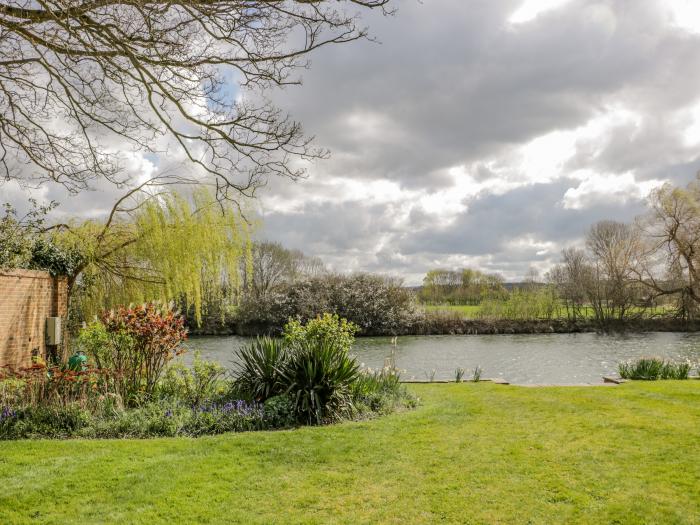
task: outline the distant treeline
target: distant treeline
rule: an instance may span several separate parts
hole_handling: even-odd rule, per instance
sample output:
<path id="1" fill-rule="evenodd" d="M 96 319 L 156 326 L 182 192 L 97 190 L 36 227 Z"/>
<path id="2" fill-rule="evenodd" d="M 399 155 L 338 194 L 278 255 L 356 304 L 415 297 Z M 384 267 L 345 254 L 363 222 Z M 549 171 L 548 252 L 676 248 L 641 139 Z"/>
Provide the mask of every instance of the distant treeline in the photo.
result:
<path id="1" fill-rule="evenodd" d="M 428 271 L 420 288 L 408 288 L 399 280 L 371 274 L 341 275 L 328 272 L 322 261 L 273 243 L 254 243 L 251 257 L 241 265 L 241 287 L 228 287 L 225 282 L 204 283 L 202 306 L 204 325 L 201 329 L 207 332 L 261 333 L 278 331 L 289 318 L 296 317 L 305 320 L 325 312 L 336 313 L 360 326 L 364 335 L 419 333 L 468 333 L 472 331 L 518 331 L 538 330 L 620 329 L 626 326 L 636 329 L 663 329 L 695 326 L 700 316 L 700 181 L 695 181 L 683 189 L 665 185 L 650 196 L 648 213 L 630 224 L 603 220 L 590 228 L 581 247 L 563 249 L 560 262 L 542 277 L 532 271 L 524 282 L 515 286 L 504 282 L 501 276 L 472 269 L 435 269 Z M 445 305 L 449 311 L 435 310 L 435 305 Z M 519 330 L 516 323 L 529 326 Z"/>

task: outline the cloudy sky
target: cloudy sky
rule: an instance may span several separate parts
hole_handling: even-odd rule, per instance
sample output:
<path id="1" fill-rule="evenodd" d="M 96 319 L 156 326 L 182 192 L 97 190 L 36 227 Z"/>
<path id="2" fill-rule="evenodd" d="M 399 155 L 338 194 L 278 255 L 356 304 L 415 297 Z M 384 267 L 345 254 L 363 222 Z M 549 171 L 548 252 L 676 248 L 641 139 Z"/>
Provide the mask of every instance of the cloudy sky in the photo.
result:
<path id="1" fill-rule="evenodd" d="M 409 284 L 418 284 L 428 268 L 472 267 L 502 273 L 509 281 L 521 278 L 531 266 L 543 271 L 557 261 L 561 248 L 579 242 L 590 224 L 604 218 L 629 220 L 644 211 L 644 200 L 649 191 L 666 181 L 685 185 L 700 168 L 700 4 L 695 0 L 402 0 L 394 17 L 365 16 L 365 23 L 380 43 L 360 42 L 327 48 L 314 56 L 311 70 L 304 72 L 304 85 L 276 94 L 276 102 L 304 124 L 305 130 L 333 152 L 330 159 L 310 165 L 308 178 L 297 183 L 275 180 L 262 192 L 259 207 L 264 223 L 258 235 L 323 258 L 332 268 L 342 271 L 375 271 L 404 277 Z M 64 211 L 97 214 L 113 199 L 107 191 L 62 201 Z M 151 160 L 134 155 L 131 170 L 154 170 Z M 6 200 L 19 199 L 19 193 L 7 186 L 1 189 Z"/>

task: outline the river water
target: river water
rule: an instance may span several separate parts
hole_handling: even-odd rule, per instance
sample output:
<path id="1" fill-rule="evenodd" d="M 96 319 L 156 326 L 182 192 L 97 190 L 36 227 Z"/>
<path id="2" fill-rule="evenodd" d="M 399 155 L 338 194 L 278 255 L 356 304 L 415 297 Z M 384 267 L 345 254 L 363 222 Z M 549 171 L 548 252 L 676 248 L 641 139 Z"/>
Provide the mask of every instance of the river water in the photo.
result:
<path id="1" fill-rule="evenodd" d="M 476 335 L 458 336 L 398 336 L 395 351 L 396 363 L 404 379 L 454 379 L 457 367 L 466 369 L 465 379 L 470 377 L 473 369 L 478 366 L 483 370 L 481 378 L 501 378 L 516 384 L 600 384 L 604 375 L 616 375 L 618 362 L 646 356 L 656 356 L 678 360 L 689 360 L 696 365 L 700 360 L 700 333 L 653 333 L 618 335 L 578 334 Z M 192 360 L 192 350 L 199 350 L 204 358 L 217 361 L 230 368 L 234 363 L 236 350 L 249 342 L 248 338 L 233 336 L 213 336 L 209 337 L 193 337 L 187 342 L 190 350 L 185 358 L 186 363 Z M 365 367 L 380 368 L 393 349 L 390 337 L 357 338 L 352 352 Z"/>

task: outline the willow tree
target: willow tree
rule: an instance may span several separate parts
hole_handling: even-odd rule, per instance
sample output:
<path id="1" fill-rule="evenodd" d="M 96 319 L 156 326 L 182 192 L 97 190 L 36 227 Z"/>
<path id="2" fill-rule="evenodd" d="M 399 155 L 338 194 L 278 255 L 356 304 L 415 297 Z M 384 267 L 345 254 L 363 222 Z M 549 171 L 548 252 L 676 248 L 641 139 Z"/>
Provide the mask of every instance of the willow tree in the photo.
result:
<path id="1" fill-rule="evenodd" d="M 223 283 L 234 289 L 240 286 L 240 264 L 250 258 L 249 226 L 236 205 L 218 202 L 214 192 L 201 186 L 190 197 L 177 193 L 166 193 L 146 197 L 130 193 L 127 197 L 136 198 L 136 205 L 125 205 L 127 198 L 120 199 L 105 221 L 90 220 L 84 222 L 57 226 L 53 233 L 55 242 L 66 247 L 79 249 L 83 261 L 69 277 L 70 298 L 84 320 L 102 310 L 116 305 L 155 300 L 183 300 L 186 306 L 194 309 L 197 322 L 201 321 L 204 290 L 208 283 Z"/>

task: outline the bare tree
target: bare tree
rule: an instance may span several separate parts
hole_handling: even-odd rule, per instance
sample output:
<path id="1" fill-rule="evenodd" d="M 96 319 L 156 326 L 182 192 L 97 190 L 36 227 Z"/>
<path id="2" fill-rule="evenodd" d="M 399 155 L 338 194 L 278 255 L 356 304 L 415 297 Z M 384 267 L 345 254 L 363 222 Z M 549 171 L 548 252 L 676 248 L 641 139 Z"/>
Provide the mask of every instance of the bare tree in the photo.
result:
<path id="1" fill-rule="evenodd" d="M 289 162 L 295 157 L 318 157 L 325 153 L 311 147 L 299 124 L 268 102 L 264 92 L 270 87 L 300 83 L 294 71 L 308 65 L 307 55 L 322 46 L 356 40 L 368 35 L 351 9 L 385 9 L 389 0 L 342 0 L 335 3 L 317 0 L 195 0 L 169 2 L 154 0 L 0 0 L 0 174 L 29 184 L 53 179 L 74 192 L 84 188 L 92 178 L 105 178 L 116 183 L 124 182 L 116 145 L 126 141 L 137 151 L 162 152 L 163 142 L 174 143 L 185 159 L 194 165 L 197 177 L 207 173 L 215 184 L 219 199 L 252 195 L 271 173 L 296 178 L 304 173 Z"/>
<path id="2" fill-rule="evenodd" d="M 564 303 L 569 319 L 576 320 L 585 315 L 582 311 L 588 301 L 588 291 L 591 287 L 592 277 L 592 271 L 586 255 L 583 250 L 572 248 L 562 250 L 562 263 L 554 267 L 548 274 L 549 281 L 555 284 Z"/>
<path id="3" fill-rule="evenodd" d="M 633 306 L 639 302 L 639 289 L 634 277 L 641 251 L 641 245 L 639 231 L 631 225 L 613 221 L 600 221 L 592 226 L 588 233 L 586 242 L 590 255 L 591 264 L 594 277 L 588 290 L 589 299 L 597 317 L 601 322 L 613 317 L 622 321 L 631 311 Z"/>
<path id="4" fill-rule="evenodd" d="M 249 291 L 254 298 L 260 298 L 284 286 L 303 279 L 317 277 L 325 273 L 325 267 L 320 259 L 316 257 L 308 257 L 299 250 L 290 250 L 275 242 L 258 242 L 253 245 L 251 266 L 252 274 L 243 280 L 249 283 Z M 247 267 L 243 266 L 243 272 L 247 272 Z"/>
<path id="5" fill-rule="evenodd" d="M 686 318 L 696 314 L 700 305 L 700 177 L 685 188 L 676 188 L 667 184 L 653 193 L 650 198 L 651 212 L 639 222 L 647 242 L 644 261 L 637 273 L 638 280 L 651 290 L 654 297 L 677 296 L 679 313 Z"/>

